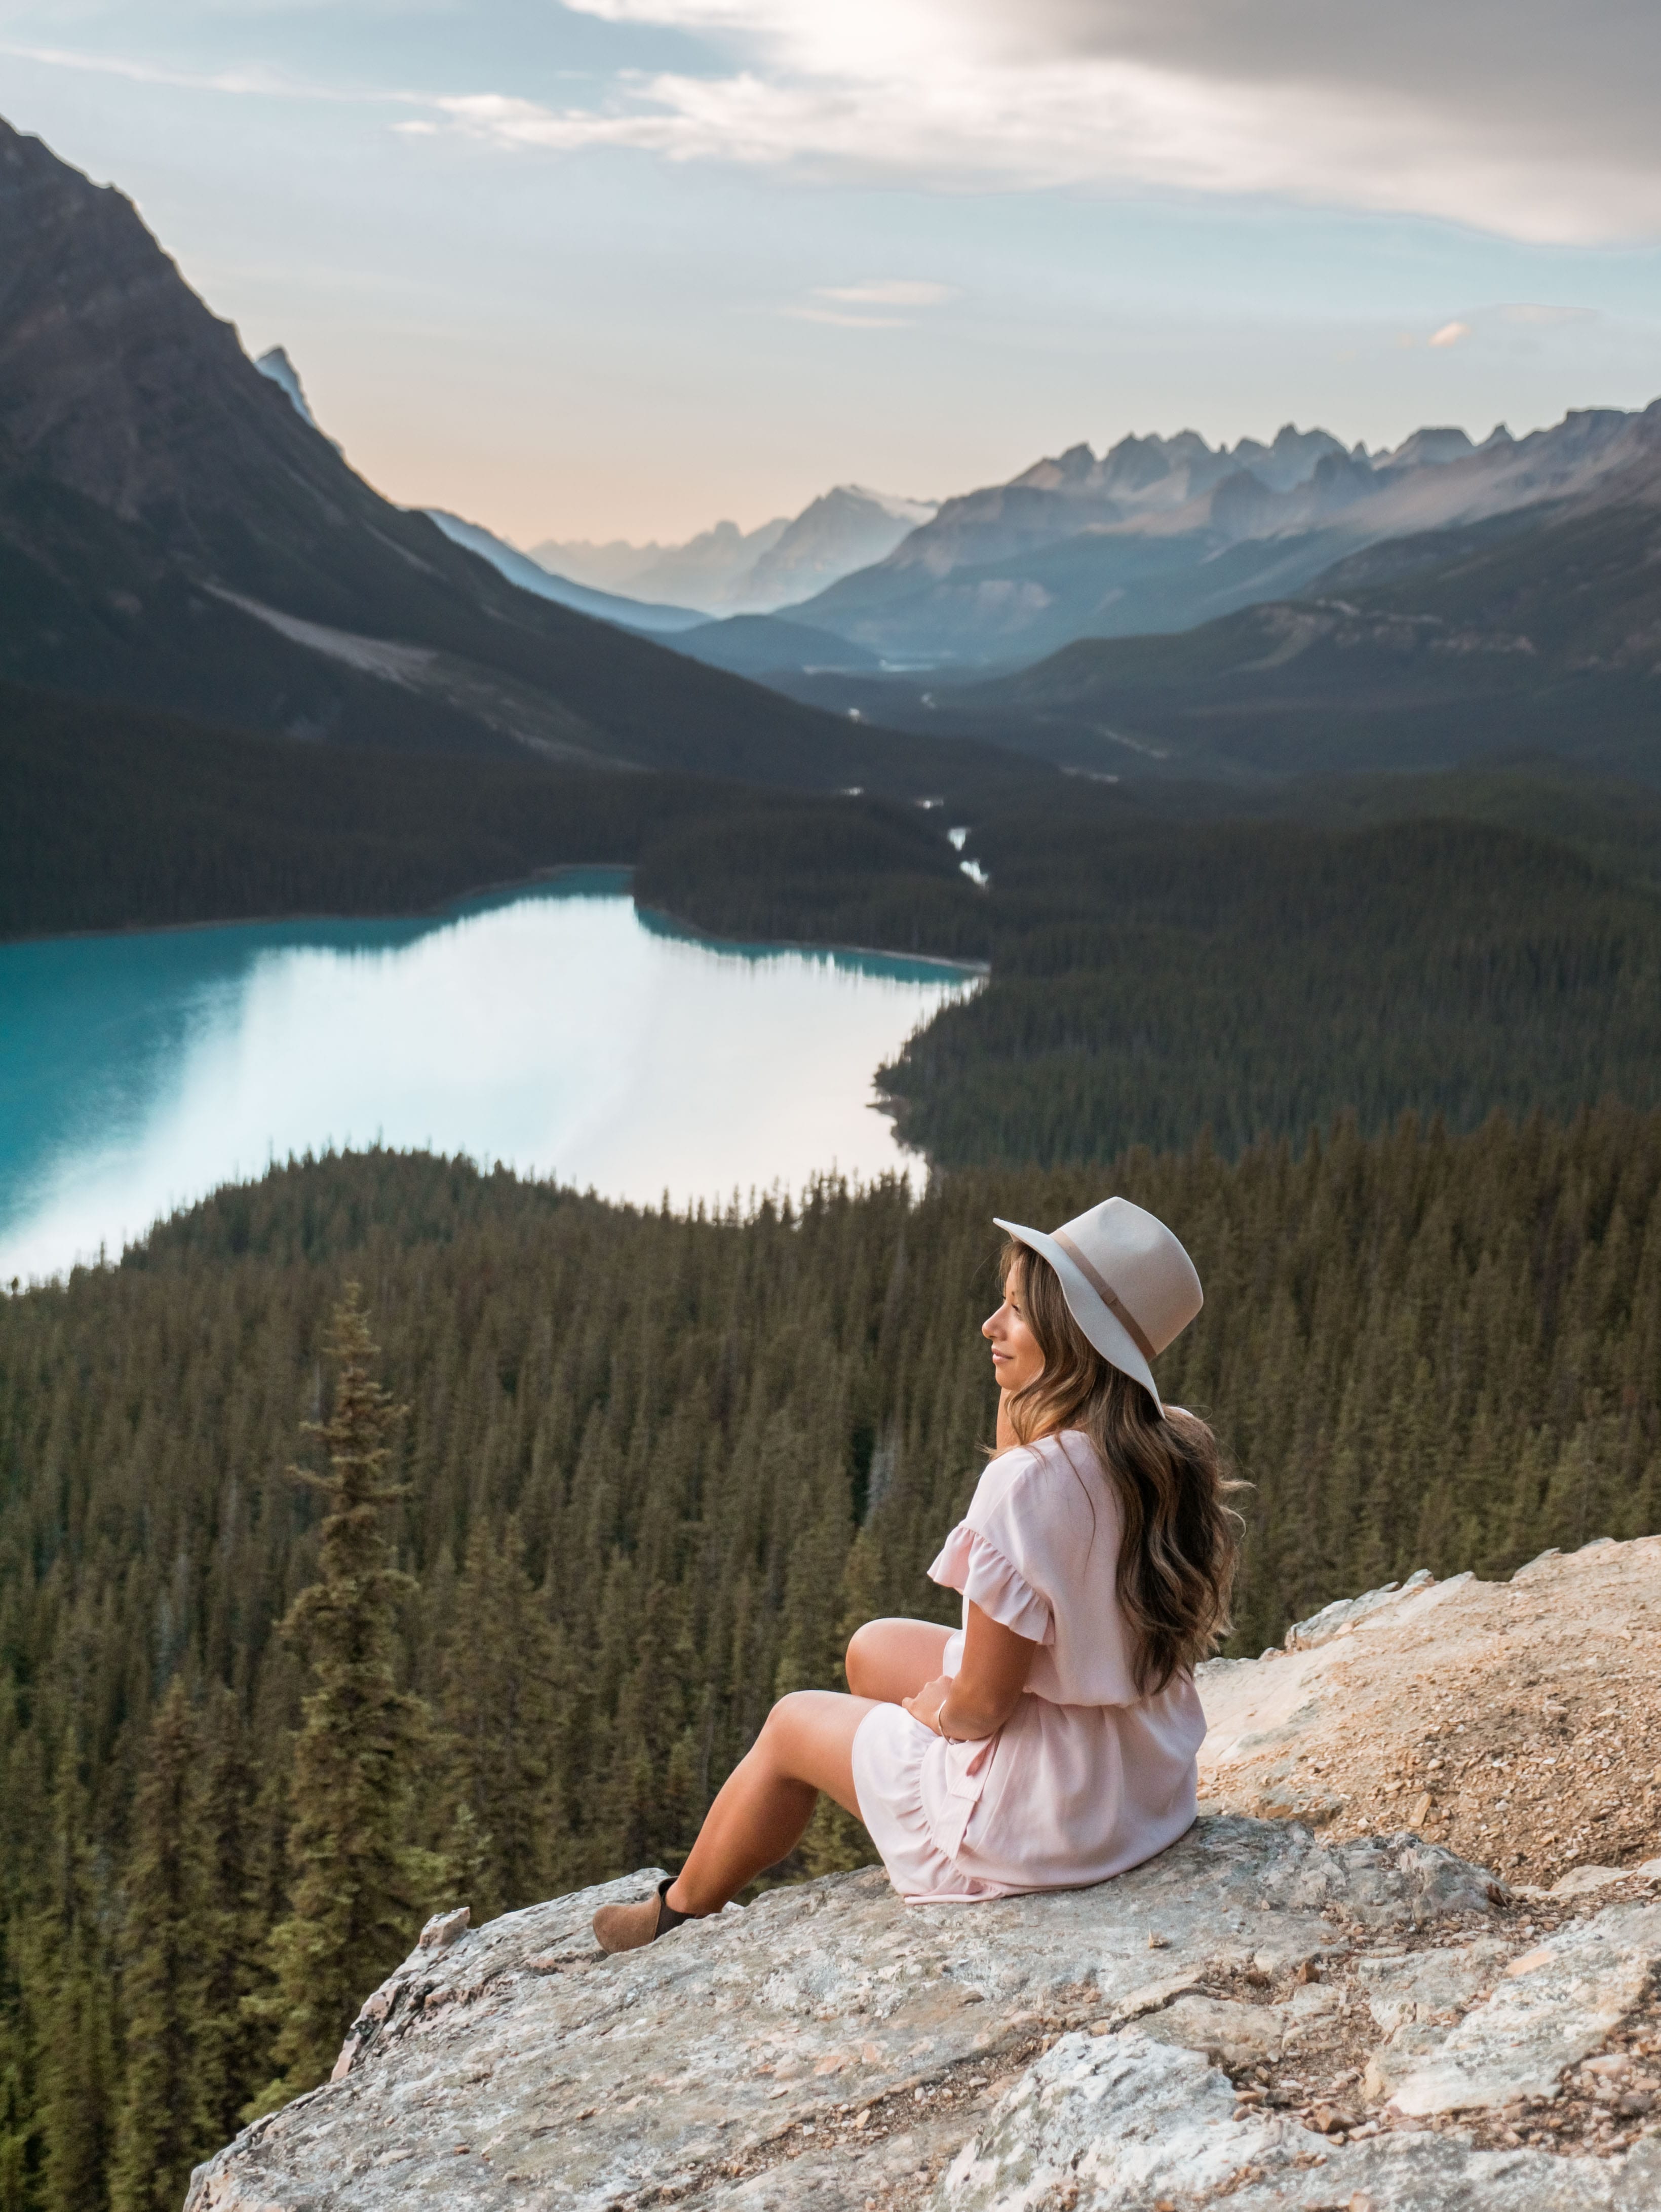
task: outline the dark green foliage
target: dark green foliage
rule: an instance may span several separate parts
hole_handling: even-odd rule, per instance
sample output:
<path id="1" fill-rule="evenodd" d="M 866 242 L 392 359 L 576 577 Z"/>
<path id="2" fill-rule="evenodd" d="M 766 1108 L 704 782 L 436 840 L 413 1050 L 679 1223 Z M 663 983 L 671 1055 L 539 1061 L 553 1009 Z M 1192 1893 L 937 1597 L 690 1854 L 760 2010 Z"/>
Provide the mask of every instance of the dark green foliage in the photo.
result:
<path id="1" fill-rule="evenodd" d="M 1494 1109 L 1561 1115 L 1612 1095 L 1648 1106 L 1661 1098 L 1654 1008 L 1661 1000 L 1661 903 L 1650 884 L 1619 883 L 1563 844 L 1488 823 L 1411 820 L 1357 832 L 1280 824 L 1181 824 L 1127 816 L 1068 826 L 1032 812 L 989 821 L 974 842 L 992 872 L 993 978 L 983 994 L 944 1010 L 881 1076 L 907 1139 L 938 1164 L 1110 1159 L 1133 1140 L 1180 1146 L 1204 1128 L 1231 1155 L 1264 1133 L 1296 1138 L 1349 1108 L 1373 1131 L 1409 1109 L 1469 1130 Z"/>
<path id="2" fill-rule="evenodd" d="M 439 1678 L 439 1708 L 451 1750 L 455 1824 L 447 1844 L 453 1881 L 472 1904 L 476 1918 L 483 1919 L 548 1894 L 553 1882 L 551 1835 L 557 1819 L 554 1756 L 562 1712 L 569 1700 L 571 1672 L 568 1655 L 525 1568 L 518 1521 L 511 1516 L 499 1535 L 487 1518 L 473 1523 L 463 1570 L 454 1586 Z"/>
<path id="3" fill-rule="evenodd" d="M 308 2079 L 429 1905 L 468 1896 L 480 1915 L 680 1852 L 776 1693 L 803 1682 L 834 1686 L 849 1627 L 879 1613 L 951 1613 L 922 1571 L 974 1482 L 994 1407 L 978 1322 L 995 1298 L 993 1212 L 1048 1225 L 1117 1188 L 1179 1228 L 1207 1283 L 1206 1310 L 1159 1366 L 1167 1392 L 1209 1414 L 1253 1485 L 1233 1650 L 1254 1651 L 1327 1599 L 1426 1567 L 1500 1577 L 1540 1549 L 1661 1528 L 1661 1115 L 1605 1107 L 1561 1127 L 1494 1119 L 1465 1137 L 1411 1123 L 1370 1140 L 1345 1121 L 1319 1143 L 1127 1156 L 1107 1168 L 960 1173 L 920 1200 L 829 1185 L 747 1222 L 636 1212 L 425 1157 L 364 1154 L 285 1169 L 179 1216 L 119 1266 L 0 1301 L 0 2182 L 20 2212 L 90 2208 L 129 2193 L 152 2081 L 193 2054 L 198 2156 L 283 2066 Z M 411 1411 L 389 1437 L 361 1344 L 330 1395 L 330 1317 L 353 1279 L 373 1310 L 386 1389 Z M 325 1410 L 352 1471 L 322 1523 L 286 1472 L 296 1425 Z M 261 1960 L 277 1923 L 320 1978 L 317 2014 L 274 2061 L 267 2037 L 299 1984 L 272 1994 Z M 370 1829 L 382 1902 L 414 1871 L 407 1903 L 356 1922 L 326 1869 Z M 411 1698 L 430 1712 L 431 1747 L 399 1841 L 432 1856 L 412 1870 L 386 1841 Z M 847 1864 L 867 1848 L 855 1824 L 825 1817 L 804 1840 L 802 1869 Z M 320 1667 L 314 1688 L 278 1626 L 299 1601 Z M 182 1966 L 175 1937 L 183 1897 L 199 1936 Z M 351 1730 L 374 1772 L 342 1771 Z"/>
<path id="4" fill-rule="evenodd" d="M 991 950 L 988 901 L 961 874 L 956 853 L 941 834 L 940 814 L 863 799 L 832 810 L 822 802 L 736 805 L 719 818 L 710 814 L 654 836 L 642 851 L 634 884 L 636 899 L 728 939 L 809 940 L 981 960 Z"/>
<path id="5" fill-rule="evenodd" d="M 201 1749 L 183 1674 L 173 1675 L 149 1734 L 147 1759 L 135 1793 L 132 1845 L 126 1886 L 123 1991 L 126 2061 L 113 2164 L 112 2198 L 117 2212 L 177 2212 L 207 2134 L 202 2083 L 197 2067 L 197 2039 L 207 2008 L 202 1979 L 200 1910 L 207 1885 L 198 1856 L 202 1839 L 193 1790 Z"/>
<path id="6" fill-rule="evenodd" d="M 731 908 L 731 926 L 760 933 L 766 896 L 776 896 L 784 861 L 812 860 L 792 934 L 845 918 L 861 942 L 920 941 L 934 951 L 975 927 L 976 903 L 944 841 L 916 811 L 871 799 L 772 794 L 690 776 L 630 775 L 512 760 L 460 761 L 304 745 L 127 708 L 103 707 L 0 684 L 0 937 L 292 914 L 380 915 L 424 910 L 467 891 L 569 863 L 631 863 L 664 842 L 663 884 L 679 887 L 702 837 L 709 841 L 697 874 Z M 729 867 L 768 855 L 754 887 L 730 881 Z M 927 909 L 912 913 L 913 885 L 927 892 Z M 895 935 L 872 938 L 892 916 Z"/>
<path id="7" fill-rule="evenodd" d="M 328 1472 L 291 1471 L 328 1501 L 319 1542 L 318 1577 L 297 1595 L 282 1624 L 283 1635 L 306 1656 L 309 1681 L 291 1759 L 289 1853 L 295 1870 L 291 1911 L 273 1929 L 275 2053 L 283 2073 L 266 2101 L 280 2102 L 326 2078 L 362 2001 L 406 1951 L 423 1915 L 421 1887 L 437 1869 L 417 1862 L 408 1844 L 411 1800 L 424 1734 L 423 1706 L 395 1680 L 396 1607 L 407 1581 L 386 1563 L 382 1510 L 405 1496 L 405 1486 L 386 1478 L 393 1434 L 403 1414 L 369 1371 L 376 1352 L 356 1283 L 335 1309 L 323 1352 L 336 1369 L 333 1407 L 327 1422 L 306 1424 L 327 1454 Z"/>

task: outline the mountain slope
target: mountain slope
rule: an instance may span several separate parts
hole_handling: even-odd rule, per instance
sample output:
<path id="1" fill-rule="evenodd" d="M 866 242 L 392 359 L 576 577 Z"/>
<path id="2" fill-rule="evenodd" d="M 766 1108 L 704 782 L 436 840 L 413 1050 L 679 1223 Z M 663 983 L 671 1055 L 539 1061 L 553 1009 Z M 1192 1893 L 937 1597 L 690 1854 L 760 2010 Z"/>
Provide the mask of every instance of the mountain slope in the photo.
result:
<path id="1" fill-rule="evenodd" d="M 878 744 L 848 726 L 519 590 L 421 515 L 396 508 L 357 477 L 187 287 L 119 192 L 97 189 L 42 145 L 0 125 L 0 676 L 270 731 L 328 739 L 675 767 L 779 783 L 932 787 L 958 759 L 938 748 Z"/>
<path id="2" fill-rule="evenodd" d="M 1099 459 L 1082 445 L 1001 485 L 950 501 L 888 557 L 790 611 L 798 619 L 836 630 L 891 659 L 947 664 L 1037 659 L 1079 636 L 1125 636 L 1188 629 L 1244 605 L 1299 591 L 1336 561 L 1371 544 L 1481 521 L 1602 489 L 1613 498 L 1641 418 L 1597 409 L 1573 413 L 1554 428 L 1517 441 L 1500 428 L 1478 448 L 1461 430 L 1420 430 L 1390 454 L 1346 453 L 1325 432 L 1284 428 L 1269 447 L 1250 440 L 1215 453 L 1191 431 L 1170 440 L 1128 438 Z"/>
<path id="3" fill-rule="evenodd" d="M 1303 598 L 1258 605 L 1182 635 L 1079 641 L 1043 662 L 995 681 L 933 693 L 937 721 L 1116 774 L 1244 775 L 1336 769 L 1435 767 L 1536 747 L 1609 772 L 1661 782 L 1661 402 L 1632 424 L 1621 465 L 1579 498 L 1378 545 L 1327 569 Z"/>
<path id="4" fill-rule="evenodd" d="M 706 617 L 698 611 L 632 599 L 622 595 L 593 589 L 551 572 L 481 526 L 439 508 L 423 510 L 447 538 L 489 562 L 509 581 L 526 591 L 588 616 L 649 634 L 671 635 L 705 625 Z"/>
<path id="5" fill-rule="evenodd" d="M 713 616 L 770 612 L 823 589 L 847 574 L 883 559 L 936 511 L 933 502 L 899 498 L 854 485 L 841 485 L 818 497 L 793 519 L 776 519 L 748 533 L 725 520 L 681 546 L 542 543 L 533 550 L 536 561 L 591 586 L 624 590 L 645 598 L 683 601 Z"/>

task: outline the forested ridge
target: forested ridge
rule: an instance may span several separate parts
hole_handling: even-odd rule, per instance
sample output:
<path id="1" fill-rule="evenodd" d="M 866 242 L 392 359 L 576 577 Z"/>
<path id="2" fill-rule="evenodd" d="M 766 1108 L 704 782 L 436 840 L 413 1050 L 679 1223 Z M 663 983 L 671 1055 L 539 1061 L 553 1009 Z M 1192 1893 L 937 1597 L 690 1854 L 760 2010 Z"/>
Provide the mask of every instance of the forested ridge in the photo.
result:
<path id="1" fill-rule="evenodd" d="M 897 950 L 939 950 L 957 911 L 968 918 L 964 940 L 985 951 L 985 927 L 948 846 L 916 809 L 874 796 L 791 793 L 692 775 L 307 744 L 137 709 L 88 702 L 0 683 L 0 938 L 299 915 L 380 915 L 426 910 L 463 894 L 571 864 L 636 862 L 660 842 L 708 842 L 709 869 L 718 869 L 733 827 L 774 848 L 834 854 L 838 870 L 885 885 L 885 943 Z"/>
<path id="2" fill-rule="evenodd" d="M 993 1211 L 1047 1224 L 1116 1188 L 1170 1218 L 1192 1249 L 1208 1291 L 1201 1320 L 1159 1364 L 1164 1389 L 1211 1417 L 1253 1488 L 1232 1650 L 1255 1651 L 1328 1597 L 1424 1566 L 1500 1575 L 1542 1548 L 1661 1527 L 1661 1115 L 1608 1106 L 1561 1126 L 1499 1118 L 1460 1138 L 1412 1122 L 1369 1139 L 1346 1121 L 1302 1149 L 1259 1142 L 1231 1164 L 1207 1144 L 1094 1168 L 958 1174 L 922 1197 L 827 1184 L 747 1220 L 638 1212 L 432 1158 L 368 1154 L 295 1164 L 210 1198 L 111 1267 L 0 1300 L 0 2207 L 176 2206 L 186 2166 L 283 2075 L 283 1940 L 307 1868 L 293 1839 L 293 1749 L 312 1675 L 283 1619 L 319 1574 L 322 1498 L 289 1471 L 319 1460 L 299 1425 L 339 1413 L 328 1334 L 348 1283 L 359 1283 L 392 1422 L 382 1518 L 399 1585 L 388 1664 L 426 1732 L 410 1810 L 406 1943 L 423 1910 L 465 1893 L 478 1916 L 685 1850 L 703 1808 L 780 1691 L 834 1681 L 848 1627 L 877 1612 L 950 1613 L 922 1570 L 975 1482 L 994 1407 L 979 1320 L 995 1300 Z M 825 1820 L 808 1838 L 808 1868 L 859 1855 L 851 1823 Z"/>
<path id="3" fill-rule="evenodd" d="M 801 815 L 782 825 L 742 812 L 664 835 L 641 857 L 635 893 L 717 933 L 889 943 L 907 922 L 920 949 L 990 957 L 989 988 L 940 1012 L 879 1077 L 905 1140 L 941 1167 L 1112 1159 L 1133 1142 L 1182 1147 L 1205 1128 L 1231 1154 L 1265 1133 L 1294 1139 L 1348 1109 L 1375 1132 L 1408 1109 L 1473 1129 L 1495 1108 L 1565 1116 L 1611 1095 L 1648 1107 L 1661 1102 L 1654 1008 L 1661 1000 L 1661 902 L 1653 873 L 1656 804 L 1651 794 L 1513 774 L 1489 778 L 1357 779 L 1287 794 L 1312 819 L 1183 818 L 1180 791 L 1153 807 L 1116 792 L 1074 785 L 1063 804 L 1043 786 L 1007 799 L 973 824 L 968 850 L 991 874 L 989 891 L 902 874 L 874 839 L 834 839 Z"/>

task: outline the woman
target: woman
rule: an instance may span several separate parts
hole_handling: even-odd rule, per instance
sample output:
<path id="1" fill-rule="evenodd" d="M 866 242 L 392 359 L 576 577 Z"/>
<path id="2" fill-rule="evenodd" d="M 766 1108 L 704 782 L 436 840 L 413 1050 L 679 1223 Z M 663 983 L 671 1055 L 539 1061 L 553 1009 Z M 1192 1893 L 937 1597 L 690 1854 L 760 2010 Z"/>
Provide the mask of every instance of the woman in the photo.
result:
<path id="1" fill-rule="evenodd" d="M 1188 1413 L 1162 1406 L 1149 1364 L 1201 1310 L 1202 1285 L 1184 1249 L 1163 1223 L 1115 1197 L 1049 1234 L 1007 1223 L 1003 1303 L 984 1324 L 1000 1393 L 996 1447 L 968 1510 L 928 1571 L 964 1597 L 960 1630 L 904 1619 L 870 1622 L 851 1638 L 845 1664 L 851 1695 L 800 1691 L 776 1704 L 755 1745 L 722 1787 L 681 1872 L 642 1902 L 603 1908 L 593 1925 L 604 1950 L 637 1948 L 688 1918 L 712 1914 L 799 1842 L 822 1790 L 866 1822 L 896 1887 L 909 1902 L 972 1899 L 1093 1883 L 1129 1869 L 1174 1842 L 1195 1819 L 1197 1753 L 1206 1729 L 1190 1671 L 1225 1631 L 1238 1529 L 1211 1431 Z"/>

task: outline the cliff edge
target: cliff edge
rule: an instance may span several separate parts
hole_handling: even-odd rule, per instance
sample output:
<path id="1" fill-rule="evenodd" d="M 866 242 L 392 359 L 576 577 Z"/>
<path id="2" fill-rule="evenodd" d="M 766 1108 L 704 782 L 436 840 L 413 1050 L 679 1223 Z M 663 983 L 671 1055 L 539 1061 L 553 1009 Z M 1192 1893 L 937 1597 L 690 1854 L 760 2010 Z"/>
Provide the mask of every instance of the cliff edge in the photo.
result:
<path id="1" fill-rule="evenodd" d="M 651 1871 L 468 1929 L 464 1911 L 443 1916 L 362 2010 L 331 2082 L 252 2127 L 194 2175 L 186 2212 L 383 2212 L 405 2205 L 630 2212 L 644 2206 L 927 2212 L 1183 2212 L 1215 2203 L 1244 2212 L 1658 2212 L 1661 2184 L 1661 1856 L 1512 1886 L 1405 1826 L 1383 1835 L 1341 1834 L 1349 1802 L 1265 1819 L 1215 1811 L 1157 1861 L 1098 1888 L 965 1906 L 904 1907 L 876 1869 L 780 1890 L 620 1960 L 600 1956 L 587 1928 L 597 1904 L 645 1893 Z M 1308 1729 L 1388 1764 L 1346 1699 L 1364 1700 L 1366 1651 L 1405 1665 L 1471 1607 L 1470 1658 L 1512 1689 L 1482 1585 L 1416 1583 L 1303 1626 L 1283 1654 L 1207 1671 L 1209 1785 L 1346 1797 L 1327 1751 L 1274 1776 Z M 1518 1577 L 1518 1632 L 1537 1649 L 1536 1592 L 1552 1620 L 1622 1588 L 1639 1611 L 1661 1598 L 1661 1543 L 1605 1547 Z M 1406 1743 L 1415 1723 L 1397 1688 L 1376 1700 L 1367 1727 Z M 1393 1797 L 1427 1796 L 1421 1765 Z"/>

